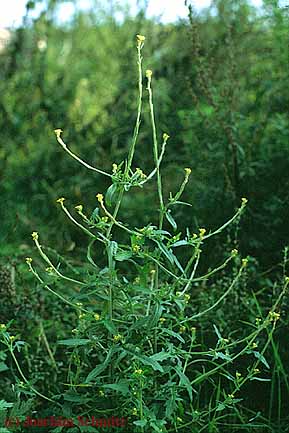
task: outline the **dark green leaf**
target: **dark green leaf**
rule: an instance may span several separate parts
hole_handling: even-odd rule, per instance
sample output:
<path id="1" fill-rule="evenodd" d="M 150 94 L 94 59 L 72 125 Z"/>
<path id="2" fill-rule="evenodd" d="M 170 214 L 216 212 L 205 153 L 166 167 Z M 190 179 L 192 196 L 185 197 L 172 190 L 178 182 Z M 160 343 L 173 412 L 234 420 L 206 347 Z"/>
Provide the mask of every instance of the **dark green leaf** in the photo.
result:
<path id="1" fill-rule="evenodd" d="M 8 366 L 3 362 L 0 362 L 0 372 L 2 372 L 8 370 Z"/>
<path id="2" fill-rule="evenodd" d="M 105 201 L 109 207 L 110 206 L 111 206 L 115 200 L 117 193 L 118 188 L 116 184 L 112 184 L 108 189 L 106 192 L 105 197 Z"/>
<path id="3" fill-rule="evenodd" d="M 122 393 L 123 395 L 127 395 L 129 392 L 129 387 L 127 382 L 125 381 L 114 384 L 109 384 L 103 385 L 103 388 L 106 389 L 111 389 L 118 392 Z"/>
<path id="4" fill-rule="evenodd" d="M 178 368 L 178 366 L 174 368 L 180 379 L 179 387 L 180 386 L 184 386 L 189 394 L 190 400 L 192 400 L 192 386 L 188 378 L 182 371 L 179 366 Z"/>
<path id="5" fill-rule="evenodd" d="M 57 344 L 62 345 L 74 347 L 77 346 L 85 345 L 89 343 L 90 343 L 91 340 L 87 339 L 68 339 L 64 340 L 61 340 L 57 342 Z"/>
<path id="6" fill-rule="evenodd" d="M 113 354 L 116 350 L 114 347 L 111 347 L 103 363 L 95 367 L 88 375 L 85 381 L 85 383 L 88 383 L 95 379 L 101 373 L 106 369 L 108 365 Z"/>
<path id="7" fill-rule="evenodd" d="M 183 343 L 185 343 L 185 340 L 177 333 L 168 329 L 162 329 L 162 333 L 165 333 L 170 335 L 176 338 Z"/>
<path id="8" fill-rule="evenodd" d="M 150 358 L 145 355 L 141 355 L 127 349 L 125 349 L 126 352 L 131 355 L 136 359 L 140 361 L 142 364 L 150 366 L 156 371 L 164 372 L 163 371 L 163 369 L 161 365 L 156 361 Z"/>

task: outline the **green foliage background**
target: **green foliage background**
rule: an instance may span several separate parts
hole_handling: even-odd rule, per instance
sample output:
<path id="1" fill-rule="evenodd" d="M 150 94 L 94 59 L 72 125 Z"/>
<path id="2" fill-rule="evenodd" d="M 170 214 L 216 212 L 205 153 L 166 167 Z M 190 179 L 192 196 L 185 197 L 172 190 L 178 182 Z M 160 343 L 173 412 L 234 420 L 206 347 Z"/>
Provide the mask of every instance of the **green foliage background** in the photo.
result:
<path id="1" fill-rule="evenodd" d="M 37 19 L 30 19 L 30 14 L 37 2 L 27 2 L 27 13 L 22 26 L 15 30 L 10 45 L 0 55 L 0 126 L 1 136 L 0 159 L 0 258 L 3 269 L 13 269 L 12 284 L 17 291 L 7 292 L 7 279 L 0 280 L 0 291 L 6 300 L 0 311 L 1 323 L 15 316 L 16 324 L 33 323 L 30 343 L 34 349 L 34 362 L 43 362 L 37 348 L 38 318 L 43 315 L 50 338 L 63 338 L 71 320 L 69 310 L 64 312 L 40 292 L 23 264 L 24 257 L 34 254 L 30 233 L 36 229 L 48 244 L 62 253 L 68 253 L 76 263 L 84 248 L 84 237 L 73 227 L 65 223 L 65 217 L 56 208 L 56 198 L 66 196 L 73 206 L 84 202 L 91 213 L 96 206 L 94 194 L 106 191 L 109 185 L 98 175 L 87 176 L 86 170 L 68 158 L 55 140 L 54 128 L 63 128 L 65 140 L 73 151 L 87 161 L 110 172 L 112 162 L 119 163 L 123 158 L 131 140 L 135 118 L 137 91 L 135 59 L 135 34 L 145 34 L 144 67 L 153 70 L 154 101 L 159 135 L 166 130 L 171 136 L 163 164 L 166 196 L 181 183 L 184 167 L 192 167 L 192 176 L 183 198 L 193 203 L 191 208 L 180 207 L 175 216 L 181 221 L 180 230 L 187 227 L 215 229 L 231 216 L 243 196 L 248 198 L 248 208 L 237 232 L 229 231 L 205 251 L 206 260 L 216 264 L 224 255 L 224 244 L 237 247 L 243 256 L 250 255 L 251 273 L 248 284 L 240 288 L 242 292 L 217 316 L 225 328 L 238 317 L 245 319 L 248 312 L 241 309 L 250 302 L 251 291 L 262 293 L 263 308 L 270 305 L 274 279 L 282 275 L 282 252 L 288 243 L 289 227 L 288 177 L 289 167 L 289 90 L 288 45 L 289 35 L 288 8 L 279 7 L 277 0 L 266 0 L 262 9 L 257 11 L 244 0 L 214 0 L 212 8 L 198 14 L 188 7 L 188 20 L 165 25 L 147 17 L 143 8 L 133 18 L 125 7 L 106 8 L 99 2 L 91 12 L 78 11 L 68 24 L 59 24 L 57 20 L 58 1 L 48 1 L 45 10 Z M 156 189 L 151 187 L 145 191 L 139 190 L 126 198 L 123 214 L 131 224 L 135 220 L 144 224 L 157 219 L 153 204 L 157 202 Z M 134 164 L 147 174 L 152 167 L 151 137 L 149 126 L 149 110 L 147 102 Z M 223 275 L 210 287 L 201 286 L 201 300 L 205 303 L 220 292 L 227 275 Z M 273 402 L 270 407 L 281 426 L 289 405 L 273 409 Z M 47 308 L 53 309 L 59 332 L 51 329 Z M 283 328 L 287 327 L 288 303 L 282 312 Z M 280 355 L 286 365 L 288 355 L 280 343 Z M 4 378 L 2 383 L 8 385 L 10 379 Z M 41 50 L 41 41 L 48 45 Z"/>

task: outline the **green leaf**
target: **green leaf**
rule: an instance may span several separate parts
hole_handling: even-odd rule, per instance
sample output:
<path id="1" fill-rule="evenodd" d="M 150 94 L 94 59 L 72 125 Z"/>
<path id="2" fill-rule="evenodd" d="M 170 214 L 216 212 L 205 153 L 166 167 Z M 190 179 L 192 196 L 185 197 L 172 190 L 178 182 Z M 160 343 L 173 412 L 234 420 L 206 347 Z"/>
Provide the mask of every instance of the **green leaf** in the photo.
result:
<path id="1" fill-rule="evenodd" d="M 191 244 L 187 241 L 185 240 L 180 240 L 171 245 L 171 247 L 175 248 L 176 247 L 189 245 Z"/>
<path id="2" fill-rule="evenodd" d="M 179 387 L 180 386 L 184 386 L 189 394 L 190 400 L 192 400 L 192 389 L 193 389 L 191 384 L 188 378 L 182 371 L 180 368 L 180 367 L 177 366 L 174 368 L 180 379 Z"/>
<path id="3" fill-rule="evenodd" d="M 159 229 L 157 229 L 153 231 L 153 234 L 162 235 L 167 235 L 171 236 L 171 233 L 165 230 Z"/>
<path id="4" fill-rule="evenodd" d="M 8 370 L 8 366 L 3 362 L 0 362 L 0 372 L 2 372 Z"/>
<path id="5" fill-rule="evenodd" d="M 165 360 L 169 358 L 171 358 L 171 354 L 163 351 L 160 352 L 150 356 L 149 358 L 155 361 L 161 361 Z"/>
<path id="6" fill-rule="evenodd" d="M 216 409 L 217 413 L 219 411 L 223 411 L 226 407 L 227 406 L 223 403 L 219 403 Z"/>
<path id="7" fill-rule="evenodd" d="M 185 340 L 177 333 L 171 330 L 167 329 L 162 329 L 162 333 L 165 333 L 172 336 L 176 338 L 183 343 L 185 343 Z"/>
<path id="8" fill-rule="evenodd" d="M 95 367 L 88 375 L 85 381 L 85 383 L 88 383 L 95 379 L 101 373 L 106 369 L 114 352 L 116 352 L 116 348 L 112 347 L 111 347 L 103 363 Z"/>
<path id="9" fill-rule="evenodd" d="M 214 357 L 214 359 L 218 359 L 218 358 L 229 361 L 231 362 L 232 360 L 231 356 L 227 354 L 225 354 L 221 352 L 215 352 Z"/>
<path id="10" fill-rule="evenodd" d="M 100 213 L 99 207 L 96 207 L 93 211 L 91 217 L 89 218 L 93 221 L 97 222 L 99 219 L 99 211 Z"/>
<path id="11" fill-rule="evenodd" d="M 108 384 L 101 386 L 105 389 L 111 389 L 118 392 L 122 393 L 123 395 L 127 395 L 129 392 L 129 387 L 126 381 L 121 381 L 116 384 Z"/>
<path id="12" fill-rule="evenodd" d="M 118 245 L 117 242 L 113 241 L 111 241 L 109 245 L 111 255 L 114 256 L 115 256 L 115 253 L 116 255 L 118 249 Z"/>
<path id="13" fill-rule="evenodd" d="M 156 241 L 157 244 L 159 248 L 167 258 L 172 265 L 174 262 L 174 258 L 172 252 L 168 250 L 168 249 L 165 245 L 158 241 Z"/>
<path id="14" fill-rule="evenodd" d="M 168 417 L 170 418 L 174 411 L 176 407 L 176 391 L 172 389 L 170 398 L 167 400 L 166 405 L 166 417 Z"/>
<path id="15" fill-rule="evenodd" d="M 176 201 L 170 204 L 170 206 L 171 206 L 179 204 L 180 205 L 184 205 L 192 207 L 192 204 L 186 202 L 180 201 Z"/>
<path id="16" fill-rule="evenodd" d="M 165 214 L 166 218 L 173 228 L 175 231 L 177 228 L 177 224 L 175 220 L 174 219 L 171 214 L 171 210 L 168 210 Z"/>
<path id="17" fill-rule="evenodd" d="M 112 184 L 108 189 L 106 192 L 105 197 L 105 201 L 109 207 L 110 206 L 113 204 L 113 203 L 115 199 L 118 188 L 116 184 Z"/>
<path id="18" fill-rule="evenodd" d="M 134 421 L 133 424 L 137 425 L 135 426 L 143 427 L 147 424 L 147 420 L 136 420 L 138 421 Z"/>
<path id="19" fill-rule="evenodd" d="M 163 310 L 163 306 L 157 303 L 154 307 L 154 311 L 153 312 L 149 317 L 150 318 L 148 322 L 147 323 L 147 329 L 149 330 L 155 326 L 156 326 L 162 314 Z"/>
<path id="20" fill-rule="evenodd" d="M 104 320 L 103 323 L 106 329 L 112 334 L 117 334 L 117 330 L 113 322 L 109 320 Z"/>
<path id="21" fill-rule="evenodd" d="M 143 329 L 147 327 L 147 325 L 151 323 L 151 316 L 146 316 L 148 317 L 143 317 L 140 319 L 136 320 L 136 322 L 132 324 L 131 328 L 130 326 L 130 331 L 139 329 Z"/>
<path id="22" fill-rule="evenodd" d="M 5 400 L 0 400 L 0 411 L 6 410 L 8 408 L 13 407 L 13 403 L 6 402 Z"/>
<path id="23" fill-rule="evenodd" d="M 164 371 L 161 365 L 156 361 L 145 355 L 140 355 L 130 350 L 126 349 L 125 348 L 125 352 L 131 355 L 142 363 L 142 364 L 150 366 L 156 371 L 164 372 Z"/>
<path id="24" fill-rule="evenodd" d="M 263 382 L 268 382 L 272 380 L 270 379 L 255 377 L 253 377 L 249 380 L 253 381 L 251 380 L 255 380 Z"/>
<path id="25" fill-rule="evenodd" d="M 64 340 L 61 340 L 57 342 L 57 344 L 62 345 L 74 347 L 77 346 L 85 345 L 89 343 L 90 343 L 91 340 L 87 339 L 68 339 Z"/>
<path id="26" fill-rule="evenodd" d="M 253 351 L 254 356 L 269 369 L 270 369 L 270 367 L 268 363 L 263 355 L 256 351 Z"/>
<path id="27" fill-rule="evenodd" d="M 177 258 L 173 253 L 173 258 L 176 265 L 181 272 L 184 273 L 184 270 Z"/>
<path id="28" fill-rule="evenodd" d="M 216 334 L 217 334 L 219 340 L 223 339 L 222 338 L 221 334 L 216 325 L 214 323 L 213 325 L 214 329 Z"/>
<path id="29" fill-rule="evenodd" d="M 114 257 L 116 261 L 124 261 L 129 259 L 133 256 L 132 255 L 131 251 L 127 251 L 118 249 L 118 250 Z"/>
<path id="30" fill-rule="evenodd" d="M 65 401 L 75 402 L 80 403 L 86 403 L 91 400 L 90 398 L 86 397 L 71 391 L 67 391 L 63 396 Z"/>
<path id="31" fill-rule="evenodd" d="M 163 431 L 154 421 L 150 421 L 150 425 L 153 429 L 155 431 L 158 433 L 161 433 Z"/>

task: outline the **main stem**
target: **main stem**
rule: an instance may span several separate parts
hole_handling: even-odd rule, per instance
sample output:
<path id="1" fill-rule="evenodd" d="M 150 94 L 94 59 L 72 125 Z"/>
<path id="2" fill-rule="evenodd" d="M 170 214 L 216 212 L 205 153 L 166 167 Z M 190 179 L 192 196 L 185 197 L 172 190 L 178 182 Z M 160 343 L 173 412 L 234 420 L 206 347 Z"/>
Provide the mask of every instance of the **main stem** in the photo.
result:
<path id="1" fill-rule="evenodd" d="M 153 104 L 153 99 L 151 83 L 151 74 L 147 74 L 148 82 L 147 88 L 149 96 L 149 100 L 150 114 L 151 121 L 153 134 L 153 147 L 154 161 L 156 166 L 157 180 L 157 186 L 160 206 L 159 227 L 160 231 L 162 229 L 164 217 L 165 209 L 163 198 L 162 188 L 162 184 L 160 170 L 160 165 L 158 159 L 158 152 L 159 154 L 157 136 L 155 121 L 154 109 Z M 155 288 L 158 289 L 159 281 L 159 269 L 157 264 L 155 271 Z M 156 354 L 158 349 L 157 346 L 157 329 L 155 329 L 154 336 L 154 350 Z"/>

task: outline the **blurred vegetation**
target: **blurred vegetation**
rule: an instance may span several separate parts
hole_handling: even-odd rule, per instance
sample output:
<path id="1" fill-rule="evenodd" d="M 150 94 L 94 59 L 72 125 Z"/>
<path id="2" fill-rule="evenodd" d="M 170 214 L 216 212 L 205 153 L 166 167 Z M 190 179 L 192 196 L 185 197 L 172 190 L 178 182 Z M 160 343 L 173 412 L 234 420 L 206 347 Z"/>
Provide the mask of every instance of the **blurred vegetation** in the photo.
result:
<path id="1" fill-rule="evenodd" d="M 64 223 L 65 218 L 56 208 L 56 198 L 66 196 L 72 206 L 85 202 L 91 214 L 96 206 L 94 194 L 106 191 L 109 185 L 98 175 L 87 176 L 85 169 L 70 159 L 56 142 L 53 130 L 62 127 L 65 141 L 75 153 L 88 162 L 111 172 L 111 162 L 119 163 L 123 159 L 131 140 L 135 118 L 137 95 L 137 77 L 135 63 L 135 35 L 139 33 L 146 35 L 144 67 L 154 70 L 154 96 L 158 133 L 168 132 L 171 137 L 163 164 L 165 196 L 177 189 L 183 177 L 183 167 L 192 167 L 192 176 L 183 198 L 193 203 L 192 208 L 180 207 L 174 216 L 181 221 L 180 229 L 205 227 L 213 230 L 229 219 L 243 197 L 248 197 L 248 209 L 238 229 L 229 231 L 205 251 L 205 257 L 217 263 L 223 254 L 224 243 L 250 257 L 250 278 L 218 317 L 224 329 L 239 317 L 244 321 L 251 307 L 253 290 L 261 294 L 263 308 L 270 306 L 275 279 L 283 275 L 283 250 L 288 245 L 289 189 L 289 124 L 288 57 L 289 19 L 288 8 L 279 6 L 277 0 L 264 0 L 263 9 L 256 10 L 245 0 L 213 0 L 211 8 L 199 13 L 188 3 L 188 19 L 174 23 L 164 24 L 146 17 L 145 4 L 136 16 L 131 15 L 128 8 L 95 2 L 92 11 L 77 10 L 69 23 L 58 23 L 57 10 L 61 2 L 51 0 L 46 2 L 29 1 L 22 26 L 13 31 L 11 43 L 0 55 L 0 182 L 1 203 L 0 210 L 0 293 L 6 294 L 7 302 L 0 311 L 1 323 L 15 317 L 17 328 L 34 323 L 30 337 L 36 362 L 43 362 L 37 341 L 40 322 L 44 319 L 51 338 L 62 338 L 71 319 L 68 309 L 63 320 L 61 306 L 55 306 L 52 298 L 45 299 L 23 264 L 24 257 L 34 255 L 30 233 L 36 229 L 48 244 L 62 253 L 67 251 L 76 262 L 84 247 L 84 238 L 74 227 Z M 157 202 L 157 193 L 153 186 L 124 198 L 124 214 L 131 224 L 135 220 L 144 225 L 157 219 L 153 204 Z M 144 114 L 134 164 L 147 174 L 153 167 L 148 103 L 144 100 Z M 208 291 L 205 285 L 199 287 L 202 302 L 214 301 L 227 279 L 223 274 Z M 286 431 L 282 425 L 289 406 L 275 408 L 271 398 L 268 411 L 279 422 L 277 431 Z M 279 362 L 276 367 L 279 394 L 283 392 L 284 380 L 289 374 L 278 371 Z M 37 19 L 29 16 L 39 2 L 47 6 Z M 284 307 L 280 336 L 288 323 L 288 302 Z M 288 355 L 280 343 L 279 356 L 288 365 Z M 46 312 L 48 307 L 55 312 L 54 319 Z M 59 324 L 58 330 L 53 329 L 53 320 Z M 275 389 L 269 388 L 268 395 L 274 395 Z"/>
<path id="2" fill-rule="evenodd" d="M 274 2 L 268 2 L 262 11 L 256 11 L 244 1 L 216 1 L 213 8 L 199 15 L 191 8 L 190 21 L 164 25 L 145 18 L 143 11 L 134 19 L 125 12 L 120 20 L 100 6 L 88 13 L 79 11 L 69 24 L 56 24 L 57 2 L 51 2 L 38 19 L 29 20 L 29 7 L 24 27 L 18 28 L 8 49 L 1 54 L 1 132 L 2 136 L 1 159 L 1 207 L 1 243 L 16 246 L 19 240 L 25 243 L 27 233 L 42 224 L 60 230 L 61 224 L 55 211 L 55 198 L 65 193 L 75 203 L 80 202 L 92 192 L 106 188 L 99 178 L 87 179 L 82 168 L 68 163 L 61 149 L 55 145 L 53 128 L 64 128 L 66 140 L 77 154 L 109 170 L 111 162 L 120 160 L 130 141 L 137 89 L 132 49 L 135 34 L 140 31 L 148 35 L 145 62 L 154 72 L 156 112 L 160 132 L 166 130 L 171 133 L 170 156 L 163 162 L 170 182 L 167 186 L 168 191 L 179 182 L 183 166 L 192 166 L 193 180 L 188 196 L 193 196 L 194 210 L 184 215 L 184 226 L 192 223 L 212 228 L 228 216 L 241 197 L 246 195 L 250 202 L 250 212 L 241 238 L 243 251 L 256 256 L 267 267 L 278 263 L 288 235 L 288 227 L 285 223 L 288 212 L 288 103 L 288 10 L 276 7 Z M 151 140 L 144 126 L 141 132 L 141 147 L 137 150 L 137 162 L 147 171 L 151 165 L 152 155 L 148 150 Z M 139 198 L 138 214 L 146 207 L 146 218 L 150 219 L 147 195 Z"/>

